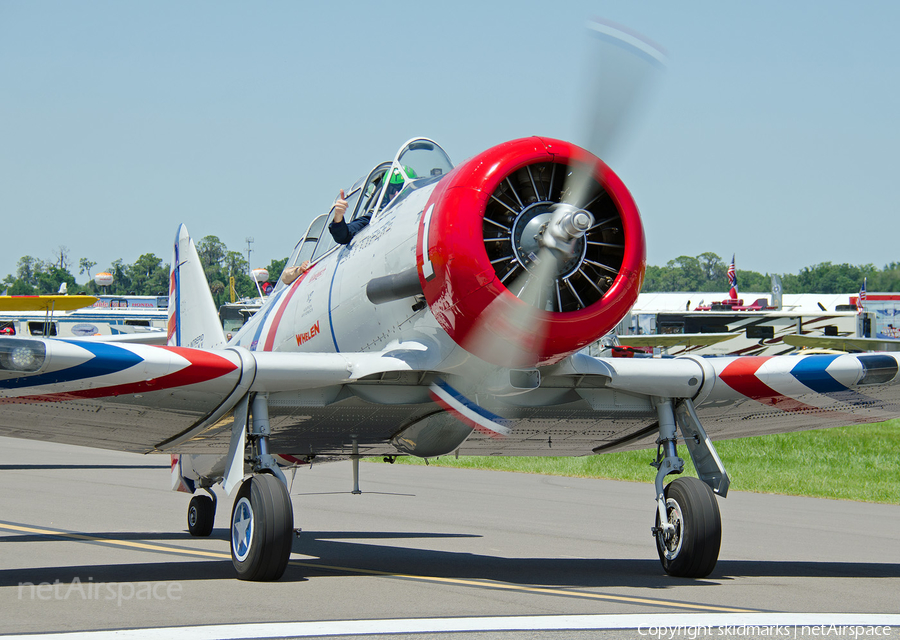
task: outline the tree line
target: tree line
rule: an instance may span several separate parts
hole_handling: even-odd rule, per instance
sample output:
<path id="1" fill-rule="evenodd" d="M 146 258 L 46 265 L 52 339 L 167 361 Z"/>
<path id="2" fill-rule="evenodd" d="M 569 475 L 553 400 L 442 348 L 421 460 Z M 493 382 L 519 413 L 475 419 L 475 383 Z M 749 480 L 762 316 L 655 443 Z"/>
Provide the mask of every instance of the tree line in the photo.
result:
<path id="1" fill-rule="evenodd" d="M 781 277 L 784 293 L 798 294 L 805 293 L 856 293 L 867 279 L 867 291 L 890 292 L 900 291 L 900 262 L 893 262 L 880 269 L 871 264 L 865 265 L 835 264 L 825 262 L 806 268 L 795 274 L 776 274 Z M 727 264 L 715 253 L 707 252 L 695 257 L 682 256 L 670 261 L 664 266 L 647 266 L 642 292 L 728 292 Z M 736 273 L 739 292 L 768 292 L 771 286 L 771 274 L 737 269 Z"/>
<path id="2" fill-rule="evenodd" d="M 8 274 L 0 283 L 0 291 L 5 290 L 6 295 L 44 295 L 57 293 L 64 282 L 69 294 L 153 295 L 162 296 L 168 295 L 170 265 L 152 253 L 143 254 L 133 263 L 127 264 L 120 258 L 104 269 L 95 269 L 97 263 L 86 258 L 79 258 L 77 275 L 87 277 L 87 283 L 77 284 L 67 247 L 60 245 L 50 260 L 44 261 L 31 256 L 24 256 L 19 259 L 15 274 Z M 250 276 L 247 259 L 238 251 L 232 251 L 216 236 L 210 235 L 197 242 L 196 247 L 216 305 L 220 305 L 231 299 L 229 287 L 230 278 L 234 276 L 236 297 L 253 297 L 258 295 L 255 283 Z M 288 258 L 272 260 L 267 268 L 270 281 L 278 278 Z M 106 287 L 98 286 L 92 277 L 103 270 L 113 276 L 112 284 Z"/>
<path id="3" fill-rule="evenodd" d="M 7 275 L 0 285 L 8 295 L 31 295 L 56 293 L 65 281 L 69 293 L 126 295 L 168 295 L 169 264 L 151 253 L 143 254 L 133 263 L 127 264 L 119 258 L 104 270 L 113 275 L 113 283 L 108 287 L 100 287 L 93 280 L 97 263 L 82 257 L 78 263 L 78 275 L 88 276 L 85 284 L 77 284 L 67 248 L 60 245 L 50 260 L 44 261 L 26 255 L 19 259 L 15 275 Z M 893 262 L 880 269 L 871 264 L 865 265 L 835 264 L 825 262 L 803 269 L 795 274 L 780 274 L 784 293 L 855 293 L 866 278 L 868 291 L 900 292 L 900 262 Z M 707 252 L 695 257 L 681 256 L 662 266 L 647 266 L 642 292 L 723 292 L 728 290 L 727 265 L 719 255 Z M 219 305 L 230 299 L 229 280 L 234 276 L 236 296 L 241 297 L 257 296 L 256 287 L 249 274 L 248 262 L 241 252 L 231 250 L 217 237 L 209 234 L 196 245 L 215 303 Z M 770 288 L 770 274 L 737 269 L 738 291 L 767 292 Z M 278 278 L 288 259 L 272 259 L 267 268 L 271 282 Z"/>

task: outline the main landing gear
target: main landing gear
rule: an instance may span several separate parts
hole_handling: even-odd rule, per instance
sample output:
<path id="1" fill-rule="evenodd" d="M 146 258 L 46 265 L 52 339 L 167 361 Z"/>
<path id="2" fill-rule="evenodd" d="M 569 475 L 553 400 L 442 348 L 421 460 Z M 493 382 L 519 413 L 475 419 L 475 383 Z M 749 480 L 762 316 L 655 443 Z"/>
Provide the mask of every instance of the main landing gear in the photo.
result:
<path id="1" fill-rule="evenodd" d="M 268 440 L 270 433 L 266 394 L 258 394 L 252 401 L 252 418 L 249 433 L 250 460 L 254 474 L 242 482 L 235 498 L 231 521 L 231 551 L 232 561 L 239 579 L 255 581 L 270 581 L 279 579 L 286 569 L 291 552 L 293 539 L 293 511 L 284 476 L 268 450 Z"/>
<path id="2" fill-rule="evenodd" d="M 716 565 L 721 541 L 721 519 L 715 495 L 726 496 L 730 482 L 722 464 L 699 420 L 689 399 L 680 400 L 674 409 L 672 400 L 667 398 L 654 398 L 659 420 L 658 459 L 652 464 L 658 469 L 655 481 L 657 508 L 655 525 L 652 529 L 661 563 L 666 573 L 679 577 L 702 578 L 710 574 Z M 663 479 L 670 474 L 681 474 L 684 461 L 677 455 L 676 440 L 676 417 L 700 479 L 688 477 L 676 479 L 663 488 Z"/>
<path id="3" fill-rule="evenodd" d="M 238 579 L 256 581 L 278 580 L 284 573 L 290 556 L 293 539 L 293 517 L 291 501 L 284 484 L 273 475 L 259 472 L 243 482 L 237 493 L 232 511 L 231 528 L 231 555 Z"/>
<path id="4" fill-rule="evenodd" d="M 664 570 L 672 576 L 701 578 L 710 574 L 716 565 L 721 539 L 721 523 L 719 510 L 712 490 L 700 480 L 690 477 L 676 479 L 665 487 L 666 523 L 671 529 L 660 526 L 660 513 L 656 517 L 655 535 L 658 554 Z"/>
<path id="5" fill-rule="evenodd" d="M 270 426 L 266 394 L 261 393 L 243 397 L 235 406 L 229 452 L 224 458 L 217 454 L 190 455 L 187 476 L 183 476 L 183 459 L 173 459 L 173 474 L 176 488 L 193 491 L 195 487 L 204 489 L 209 495 L 196 494 L 190 501 L 187 518 L 191 536 L 209 536 L 213 531 L 216 509 L 216 496 L 209 488 L 213 482 L 221 482 L 229 496 L 236 490 L 230 525 L 231 557 L 239 580 L 270 581 L 279 579 L 286 569 L 290 557 L 294 535 L 292 506 L 285 477 L 269 451 Z M 248 462 L 252 473 L 249 477 L 244 477 Z"/>

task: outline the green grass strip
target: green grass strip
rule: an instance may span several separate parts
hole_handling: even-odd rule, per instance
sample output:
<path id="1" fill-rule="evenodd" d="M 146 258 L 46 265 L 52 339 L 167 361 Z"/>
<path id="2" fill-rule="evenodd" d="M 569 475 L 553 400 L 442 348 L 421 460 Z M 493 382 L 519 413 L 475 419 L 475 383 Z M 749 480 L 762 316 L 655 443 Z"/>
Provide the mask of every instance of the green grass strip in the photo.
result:
<path id="1" fill-rule="evenodd" d="M 900 419 L 880 423 L 747 438 L 716 442 L 716 448 L 731 479 L 731 490 L 884 503 L 900 504 Z M 600 478 L 653 483 L 656 471 L 648 463 L 655 458 L 655 449 L 579 457 L 525 457 L 479 456 L 455 458 L 451 455 L 429 460 L 429 464 L 444 467 L 469 468 L 576 477 Z M 685 474 L 696 476 L 686 448 L 682 445 L 678 451 L 685 459 Z M 424 464 L 423 460 L 403 455 L 397 462 L 404 464 Z"/>

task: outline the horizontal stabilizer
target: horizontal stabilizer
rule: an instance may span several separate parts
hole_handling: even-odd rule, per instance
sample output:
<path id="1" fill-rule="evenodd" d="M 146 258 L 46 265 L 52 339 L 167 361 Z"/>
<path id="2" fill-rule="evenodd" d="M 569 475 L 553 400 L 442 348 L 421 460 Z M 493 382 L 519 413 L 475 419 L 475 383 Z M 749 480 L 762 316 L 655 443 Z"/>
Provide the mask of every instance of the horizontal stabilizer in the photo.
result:
<path id="1" fill-rule="evenodd" d="M 620 346 L 643 347 L 663 347 L 686 346 L 708 346 L 735 338 L 739 334 L 723 332 L 725 333 L 699 333 L 632 335 L 618 336 Z"/>
<path id="2" fill-rule="evenodd" d="M 165 331 L 147 331 L 143 332 L 126 333 L 110 335 L 100 335 L 69 338 L 72 341 L 119 343 L 159 345 L 167 345 L 167 335 Z"/>
<path id="3" fill-rule="evenodd" d="M 90 306 L 97 302 L 98 298 L 94 296 L 82 295 L 38 295 L 34 296 L 25 295 L 21 296 L 0 296 L 0 311 L 18 312 L 23 311 L 67 311 L 79 309 Z"/>
<path id="4" fill-rule="evenodd" d="M 843 351 L 900 351 L 900 340 L 872 338 L 828 336 L 818 336 L 791 334 L 782 338 L 785 343 L 796 347 L 833 349 Z"/>

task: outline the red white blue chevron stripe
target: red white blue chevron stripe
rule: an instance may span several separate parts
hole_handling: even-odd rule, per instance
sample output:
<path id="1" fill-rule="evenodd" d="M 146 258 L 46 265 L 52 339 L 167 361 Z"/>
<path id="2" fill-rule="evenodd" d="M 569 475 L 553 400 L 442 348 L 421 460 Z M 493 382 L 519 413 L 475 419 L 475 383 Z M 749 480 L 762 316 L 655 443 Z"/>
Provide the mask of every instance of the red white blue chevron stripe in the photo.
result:
<path id="1" fill-rule="evenodd" d="M 107 343 L 58 340 L 43 341 L 47 350 L 46 364 L 34 374 L 21 373 L 15 377 L 13 371 L 3 370 L 0 379 L 0 403 L 21 402 L 50 402 L 84 398 L 95 398 L 144 393 L 202 383 L 239 371 L 239 361 L 235 355 L 225 351 L 217 353 L 186 348 L 148 345 L 118 345 Z M 33 342 L 8 338 L 0 341 L 16 346 Z"/>
<path id="2" fill-rule="evenodd" d="M 761 403 L 788 412 L 820 409 L 841 410 L 877 405 L 881 402 L 865 394 L 865 386 L 891 381 L 898 373 L 898 360 L 889 354 L 864 354 L 860 355 L 816 355 L 792 357 L 743 357 L 712 362 L 718 373 L 718 378 L 736 392 Z"/>
<path id="3" fill-rule="evenodd" d="M 431 396 L 433 400 L 464 423 L 495 438 L 508 435 L 511 431 L 507 421 L 501 417 L 479 406 L 466 398 L 443 380 L 438 379 L 430 387 Z"/>

